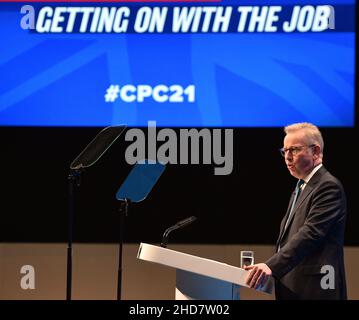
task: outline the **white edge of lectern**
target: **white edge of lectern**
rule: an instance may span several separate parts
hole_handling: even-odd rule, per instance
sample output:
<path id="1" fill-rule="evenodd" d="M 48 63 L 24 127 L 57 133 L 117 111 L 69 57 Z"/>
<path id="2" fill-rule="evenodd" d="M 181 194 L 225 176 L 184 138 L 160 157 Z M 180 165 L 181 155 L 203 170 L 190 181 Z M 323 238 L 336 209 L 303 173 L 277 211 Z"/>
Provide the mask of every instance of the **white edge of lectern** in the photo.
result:
<path id="1" fill-rule="evenodd" d="M 160 264 L 182 270 L 206 276 L 225 281 L 245 287 L 248 287 L 245 281 L 250 271 L 247 271 L 241 268 L 216 261 L 176 251 L 166 248 L 144 243 L 141 243 L 138 250 L 137 259 Z M 270 294 L 273 289 L 273 278 L 271 277 L 266 283 L 265 285 L 255 290 Z"/>

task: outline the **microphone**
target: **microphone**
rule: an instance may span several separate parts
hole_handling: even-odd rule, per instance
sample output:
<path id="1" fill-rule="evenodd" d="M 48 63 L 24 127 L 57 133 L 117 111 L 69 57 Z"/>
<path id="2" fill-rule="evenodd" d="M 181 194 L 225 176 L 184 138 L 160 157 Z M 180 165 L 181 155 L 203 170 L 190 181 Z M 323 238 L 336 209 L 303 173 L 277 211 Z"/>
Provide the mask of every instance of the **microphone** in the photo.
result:
<path id="1" fill-rule="evenodd" d="M 168 241 L 168 237 L 170 232 L 174 231 L 174 230 L 182 228 L 190 224 L 196 220 L 197 219 L 195 216 L 191 216 L 191 217 L 185 219 L 178 222 L 174 225 L 170 227 L 164 232 L 160 246 L 166 248 Z"/>

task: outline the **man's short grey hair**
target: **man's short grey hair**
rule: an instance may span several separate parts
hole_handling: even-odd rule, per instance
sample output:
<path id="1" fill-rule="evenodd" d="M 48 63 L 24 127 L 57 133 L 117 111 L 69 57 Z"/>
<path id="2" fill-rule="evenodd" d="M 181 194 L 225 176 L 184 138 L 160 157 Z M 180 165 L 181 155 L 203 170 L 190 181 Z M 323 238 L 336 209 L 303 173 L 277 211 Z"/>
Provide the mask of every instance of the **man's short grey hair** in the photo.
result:
<path id="1" fill-rule="evenodd" d="M 302 123 L 297 123 L 289 125 L 284 128 L 284 132 L 287 134 L 302 130 L 305 131 L 305 134 L 308 140 L 308 144 L 316 144 L 320 146 L 321 150 L 321 156 L 323 156 L 324 145 L 324 141 L 321 133 L 318 127 L 314 125 L 311 123 L 304 122 Z"/>

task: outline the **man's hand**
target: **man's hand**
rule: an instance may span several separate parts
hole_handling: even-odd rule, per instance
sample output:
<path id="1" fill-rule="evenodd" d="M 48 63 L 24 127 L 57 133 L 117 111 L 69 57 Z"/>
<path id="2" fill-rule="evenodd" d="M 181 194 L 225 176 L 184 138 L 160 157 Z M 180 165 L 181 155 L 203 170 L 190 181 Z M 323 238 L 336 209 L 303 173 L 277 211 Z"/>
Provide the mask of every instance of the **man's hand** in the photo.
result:
<path id="1" fill-rule="evenodd" d="M 251 270 L 251 271 L 246 280 L 246 284 L 251 288 L 253 288 L 257 289 L 261 286 L 266 283 L 268 277 L 272 275 L 272 271 L 271 270 L 267 265 L 263 263 L 258 263 L 260 264 L 256 264 L 249 266 L 245 266 L 244 269 L 247 270 Z"/>

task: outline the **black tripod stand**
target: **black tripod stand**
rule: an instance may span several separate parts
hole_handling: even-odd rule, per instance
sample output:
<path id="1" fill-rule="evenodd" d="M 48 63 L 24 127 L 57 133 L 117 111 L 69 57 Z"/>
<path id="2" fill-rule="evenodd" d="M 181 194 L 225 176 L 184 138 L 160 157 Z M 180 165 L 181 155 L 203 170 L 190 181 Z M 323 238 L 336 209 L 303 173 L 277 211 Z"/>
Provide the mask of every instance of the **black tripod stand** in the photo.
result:
<path id="1" fill-rule="evenodd" d="M 151 162 L 150 165 L 147 160 L 143 160 L 135 165 L 119 189 L 116 195 L 117 200 L 121 200 L 120 211 L 120 227 L 119 250 L 118 282 L 117 291 L 117 299 L 121 301 L 122 293 L 122 269 L 123 241 L 125 229 L 125 219 L 128 215 L 130 204 L 140 202 L 147 198 L 148 195 L 165 169 L 163 164 Z"/>
<path id="2" fill-rule="evenodd" d="M 66 300 L 71 300 L 72 296 L 72 254 L 73 232 L 75 209 L 75 192 L 77 188 L 79 188 L 81 180 L 81 175 L 85 168 L 90 167 L 95 164 L 108 149 L 124 131 L 126 127 L 124 126 L 112 126 L 104 129 L 96 136 L 70 165 L 70 172 L 68 178 L 69 205 L 68 228 L 67 264 L 67 273 L 66 296 Z"/>

